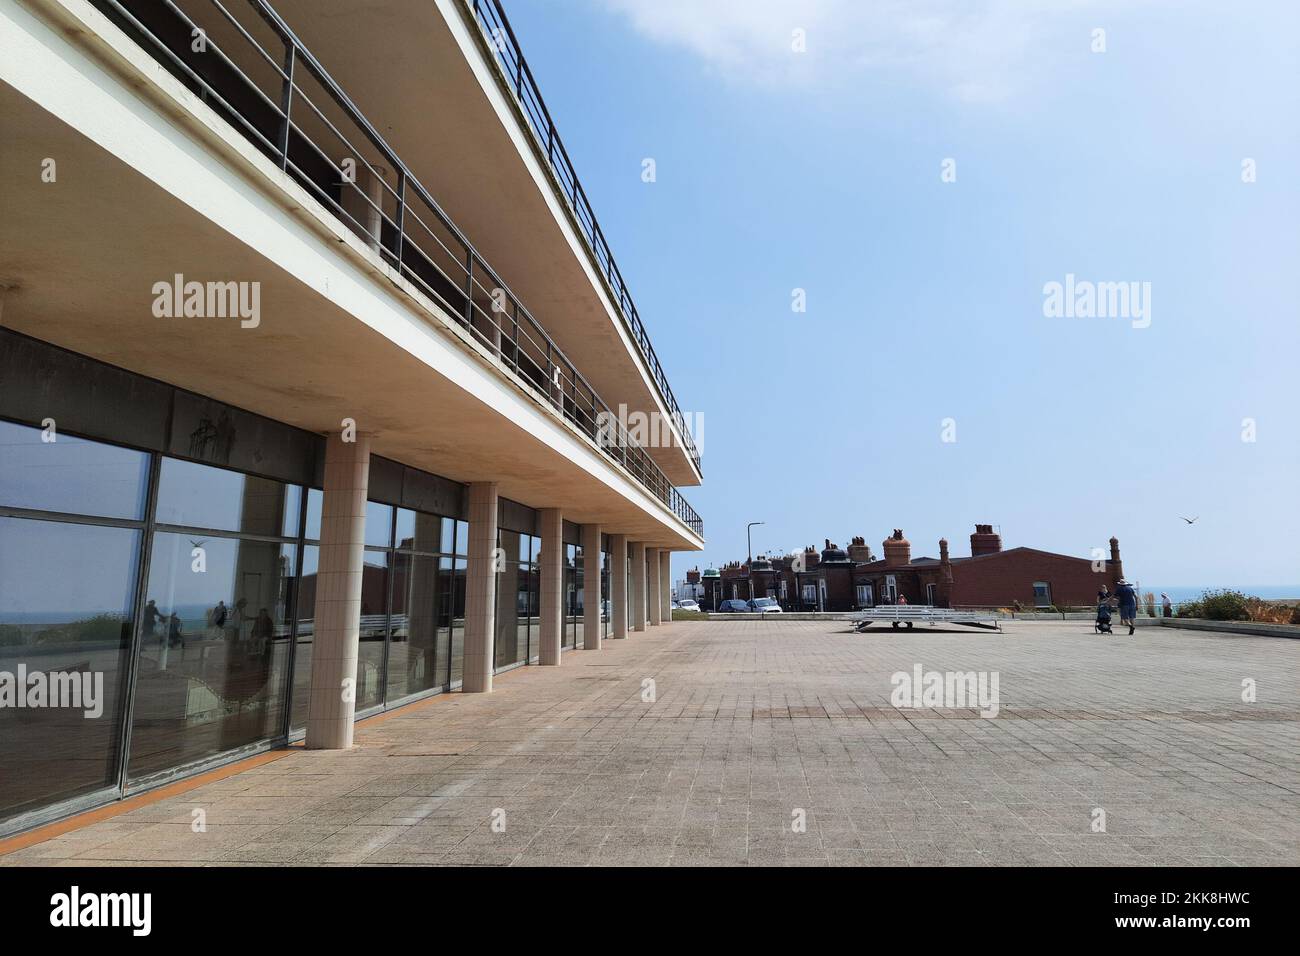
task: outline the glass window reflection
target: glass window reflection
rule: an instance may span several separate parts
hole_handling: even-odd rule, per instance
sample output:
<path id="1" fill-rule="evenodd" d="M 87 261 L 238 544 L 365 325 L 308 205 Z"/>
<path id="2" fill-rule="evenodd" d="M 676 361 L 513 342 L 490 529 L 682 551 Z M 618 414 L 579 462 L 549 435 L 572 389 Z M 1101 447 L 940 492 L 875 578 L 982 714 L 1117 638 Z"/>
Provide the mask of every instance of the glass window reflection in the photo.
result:
<path id="1" fill-rule="evenodd" d="M 277 736 L 281 731 L 285 702 L 294 575 L 294 545 L 162 532 L 155 534 L 140 642 L 136 697 L 133 716 L 129 778 L 136 779 Z"/>
<path id="2" fill-rule="evenodd" d="M 161 465 L 156 519 L 159 524 L 200 528 L 269 536 L 284 536 L 286 527 L 297 527 L 297 503 L 291 501 L 283 482 L 172 458 L 164 458 Z"/>
<path id="3" fill-rule="evenodd" d="M 366 504 L 366 512 L 364 538 L 367 547 L 390 547 L 392 543 L 392 527 L 394 507 L 369 500 Z"/>
<path id="4" fill-rule="evenodd" d="M 116 785 L 125 705 L 125 687 L 140 531 L 18 518 L 0 518 L 0 661 L 0 670 L 16 683 L 20 667 L 28 674 L 58 675 L 66 688 L 70 679 L 78 681 L 82 705 L 32 708 L 0 707 L 0 819 Z M 78 703 L 76 696 L 60 699 L 64 704 Z"/>
<path id="5" fill-rule="evenodd" d="M 445 681 L 449 634 L 442 606 L 449 589 L 443 582 L 447 572 L 441 571 L 439 559 L 432 556 L 399 553 L 395 562 L 387 673 L 387 702 L 441 686 Z"/>
<path id="6" fill-rule="evenodd" d="M 11 507 L 136 520 L 143 518 L 150 458 L 146 453 L 58 433 L 56 428 L 44 430 L 0 420 L 0 504 Z"/>
<path id="7" fill-rule="evenodd" d="M 360 615 L 358 658 L 355 709 L 359 712 L 382 704 L 384 688 L 384 659 L 388 628 L 388 593 L 392 552 L 368 549 L 365 553 L 362 580 L 362 603 Z"/>

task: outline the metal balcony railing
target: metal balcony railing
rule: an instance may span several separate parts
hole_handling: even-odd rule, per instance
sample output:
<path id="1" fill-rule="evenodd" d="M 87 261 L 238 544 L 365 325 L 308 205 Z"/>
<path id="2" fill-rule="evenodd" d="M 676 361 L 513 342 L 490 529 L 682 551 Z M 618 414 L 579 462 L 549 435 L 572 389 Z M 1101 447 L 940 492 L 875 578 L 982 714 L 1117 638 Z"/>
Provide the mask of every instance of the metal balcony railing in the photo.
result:
<path id="1" fill-rule="evenodd" d="M 605 276 L 617 308 L 645 360 L 663 401 L 679 431 L 686 449 L 699 471 L 701 460 L 678 404 L 593 210 L 542 97 L 539 89 L 499 0 L 461 0 L 470 7 L 500 65 L 506 82 L 513 90 L 539 148 L 547 157 L 558 184 L 577 222 L 597 272 Z"/>
<path id="2" fill-rule="evenodd" d="M 702 520 L 560 349 L 266 0 L 92 0 L 93 4 L 255 146 L 306 189 L 389 264 L 439 304 L 541 402 L 554 408 L 696 533 L 703 535 Z"/>

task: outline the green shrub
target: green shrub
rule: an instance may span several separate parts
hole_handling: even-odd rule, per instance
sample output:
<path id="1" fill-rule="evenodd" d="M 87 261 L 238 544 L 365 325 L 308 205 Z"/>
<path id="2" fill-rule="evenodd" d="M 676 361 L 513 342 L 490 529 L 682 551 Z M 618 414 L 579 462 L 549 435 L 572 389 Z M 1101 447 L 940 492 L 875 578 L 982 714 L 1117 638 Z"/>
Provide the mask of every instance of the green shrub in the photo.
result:
<path id="1" fill-rule="evenodd" d="M 22 631 L 18 626 L 10 624 L 0 624 L 0 647 L 10 647 L 21 646 L 25 643 L 23 637 Z"/>
<path id="2" fill-rule="evenodd" d="M 705 620 L 709 620 L 709 615 L 701 611 L 694 611 L 682 609 L 672 609 L 672 620 L 676 621 Z"/>
<path id="3" fill-rule="evenodd" d="M 1204 591 L 1200 601 L 1202 611 L 1201 616 L 1208 620 L 1225 621 L 1245 621 L 1250 619 L 1247 596 L 1238 591 L 1226 589 Z"/>
<path id="4" fill-rule="evenodd" d="M 123 640 L 126 625 L 120 616 L 109 614 L 100 614 L 86 619 L 55 626 L 39 632 L 36 636 L 36 644 L 95 643 L 116 644 Z"/>
<path id="5" fill-rule="evenodd" d="M 1178 607 L 1176 612 L 1178 617 L 1189 618 L 1199 618 L 1203 617 L 1203 606 L 1201 601 L 1190 601 L 1181 603 Z"/>

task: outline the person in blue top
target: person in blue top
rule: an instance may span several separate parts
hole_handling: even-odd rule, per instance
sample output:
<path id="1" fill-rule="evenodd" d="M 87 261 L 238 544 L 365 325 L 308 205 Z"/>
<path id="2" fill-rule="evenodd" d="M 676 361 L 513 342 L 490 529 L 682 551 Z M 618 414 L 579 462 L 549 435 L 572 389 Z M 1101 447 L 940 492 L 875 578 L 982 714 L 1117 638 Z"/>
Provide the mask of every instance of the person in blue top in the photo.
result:
<path id="1" fill-rule="evenodd" d="M 1129 636 L 1133 635 L 1135 631 L 1135 623 L 1138 597 L 1135 588 L 1125 580 L 1121 580 L 1117 585 L 1115 595 L 1118 601 L 1121 620 L 1121 624 L 1129 626 Z"/>

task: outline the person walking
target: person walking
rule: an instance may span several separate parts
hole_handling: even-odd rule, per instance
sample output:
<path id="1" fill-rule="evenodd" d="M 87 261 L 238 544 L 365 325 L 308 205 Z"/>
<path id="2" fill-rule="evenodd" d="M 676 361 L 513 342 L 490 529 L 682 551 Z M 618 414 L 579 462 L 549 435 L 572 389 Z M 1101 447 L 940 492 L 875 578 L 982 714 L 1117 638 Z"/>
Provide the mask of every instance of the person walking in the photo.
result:
<path id="1" fill-rule="evenodd" d="M 1126 624 L 1129 628 L 1129 635 L 1132 636 L 1135 632 L 1135 622 L 1137 611 L 1138 596 L 1134 587 L 1125 580 L 1121 579 L 1116 588 L 1115 596 L 1118 600 L 1121 620 L 1121 624 Z"/>
<path id="2" fill-rule="evenodd" d="M 154 637 L 159 621 L 167 619 L 157 607 L 155 599 L 149 599 L 144 611 L 143 628 L 143 637 L 146 642 Z M 164 635 L 159 635 L 160 646 L 164 639 Z"/>
<path id="3" fill-rule="evenodd" d="M 1173 616 L 1173 609 L 1171 600 L 1167 594 L 1162 592 L 1161 596 L 1162 602 L 1162 609 L 1163 617 L 1170 618 Z"/>

